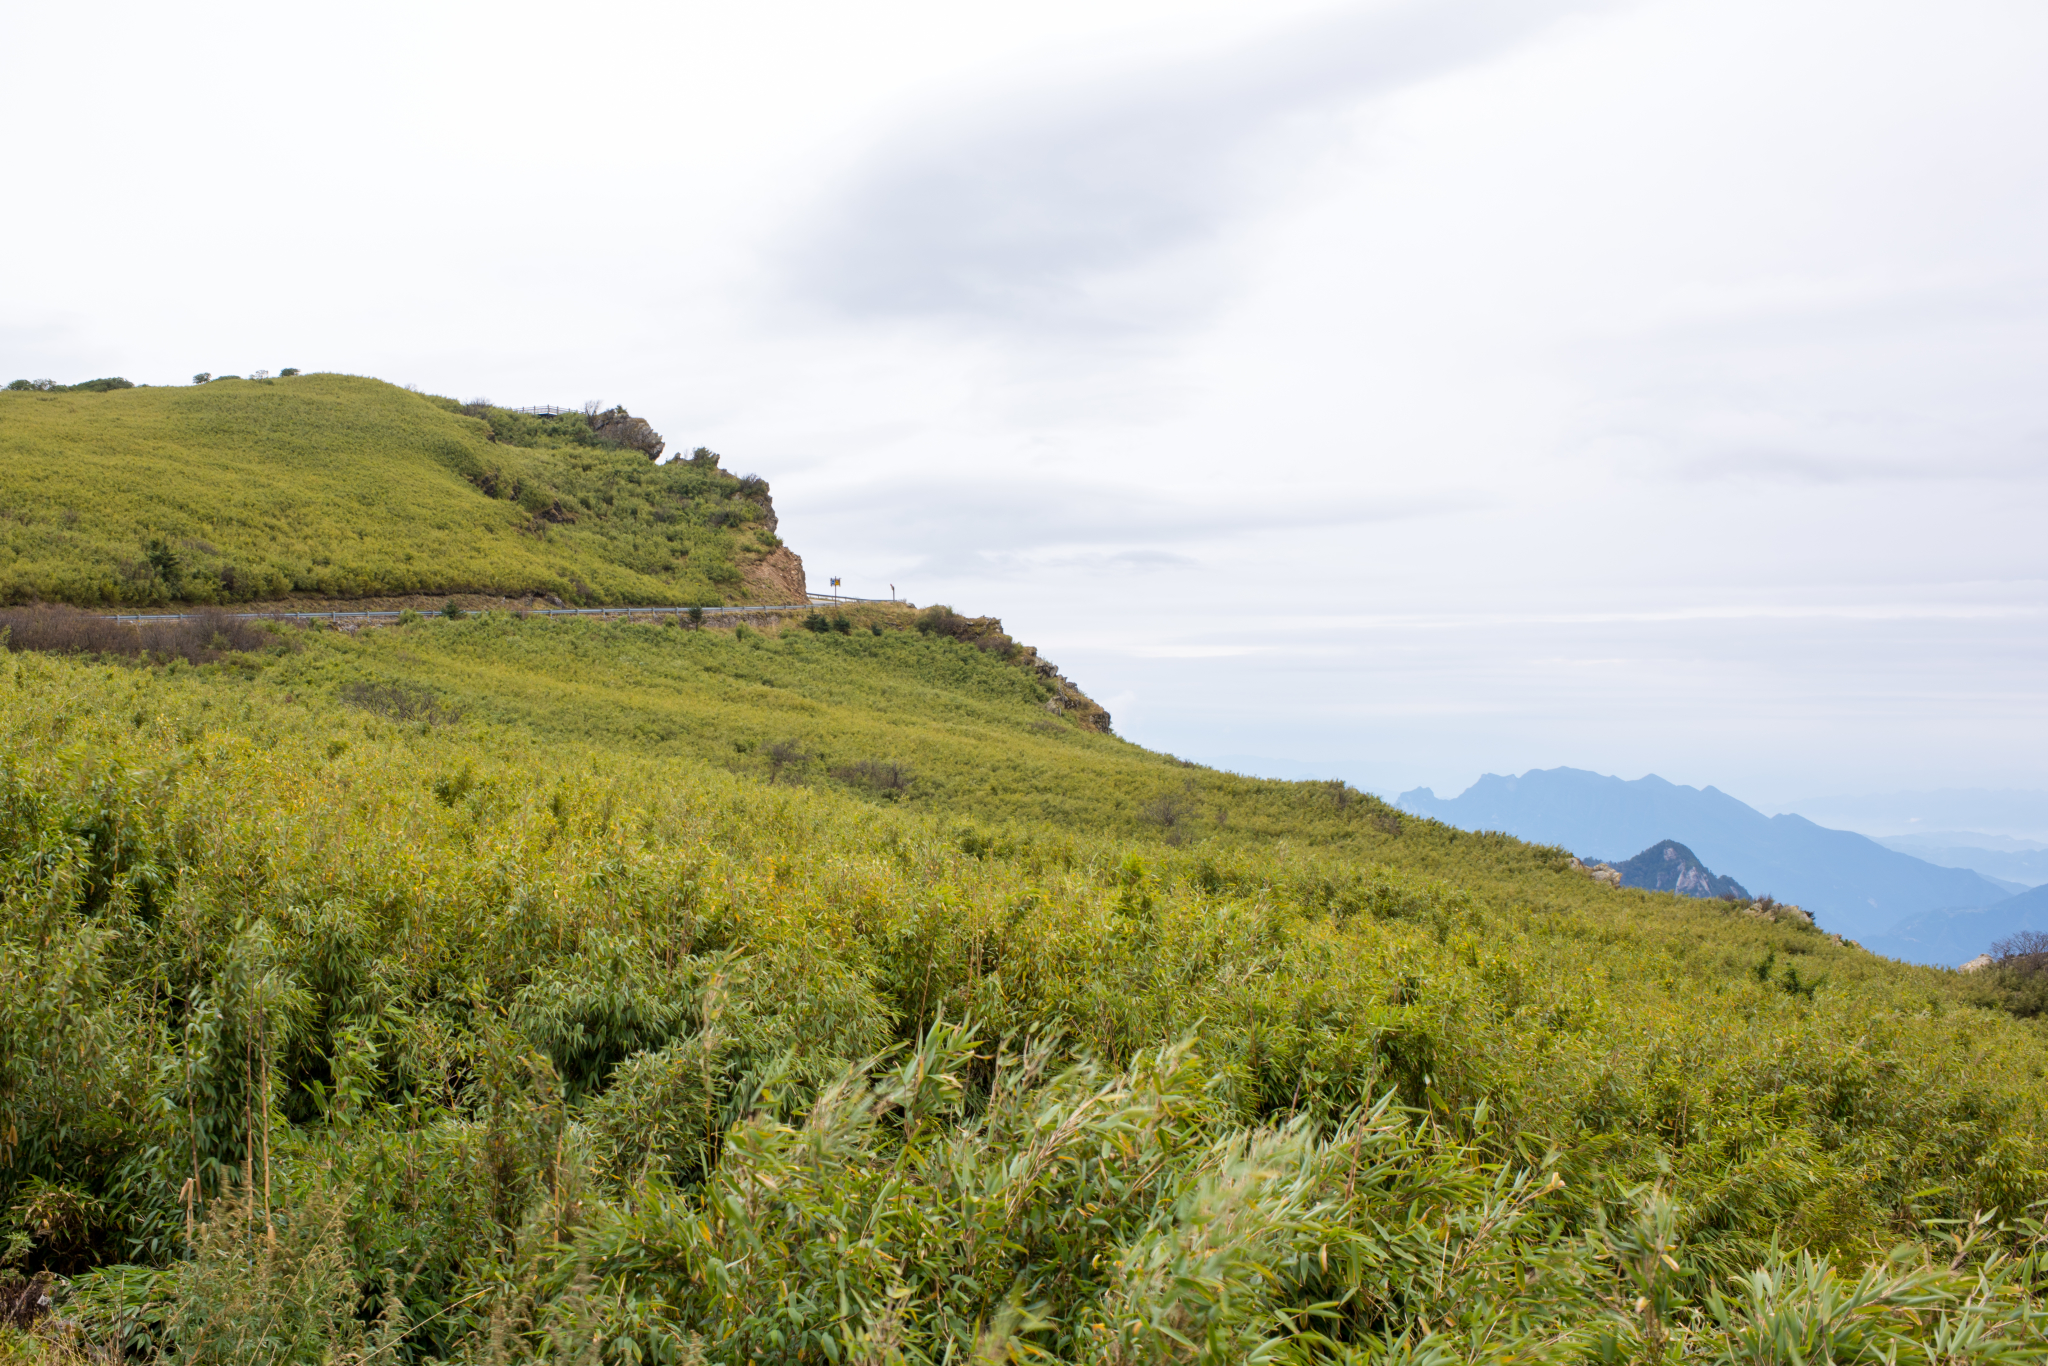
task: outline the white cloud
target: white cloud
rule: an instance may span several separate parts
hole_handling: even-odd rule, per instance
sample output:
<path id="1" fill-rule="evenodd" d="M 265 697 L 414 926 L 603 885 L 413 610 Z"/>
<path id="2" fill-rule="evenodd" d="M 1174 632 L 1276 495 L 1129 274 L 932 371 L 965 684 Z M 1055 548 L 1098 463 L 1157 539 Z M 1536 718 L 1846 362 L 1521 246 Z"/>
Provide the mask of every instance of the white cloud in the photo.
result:
<path id="1" fill-rule="evenodd" d="M 1014 88 L 967 105 L 927 110 L 886 136 L 802 224 L 788 259 L 794 289 L 857 319 L 939 318 L 999 327 L 1046 326 L 1095 334 L 1191 325 L 1214 305 L 1224 264 L 1199 253 L 1226 225 L 1250 216 L 1339 134 L 1339 116 L 1360 103 L 1508 50 L 1591 0 L 1412 0 L 1336 11 L 1205 57 Z"/>

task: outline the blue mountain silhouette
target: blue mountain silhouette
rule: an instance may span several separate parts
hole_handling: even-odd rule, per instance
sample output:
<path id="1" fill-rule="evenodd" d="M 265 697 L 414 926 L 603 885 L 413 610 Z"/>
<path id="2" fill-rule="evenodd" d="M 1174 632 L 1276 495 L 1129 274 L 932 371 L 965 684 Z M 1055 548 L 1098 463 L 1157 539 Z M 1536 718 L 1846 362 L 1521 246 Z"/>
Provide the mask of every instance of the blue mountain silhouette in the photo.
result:
<path id="1" fill-rule="evenodd" d="M 1861 942 L 1874 951 L 1905 960 L 1959 966 L 1989 949 L 1991 945 L 2022 931 L 2048 932 L 2048 885 L 2042 885 L 1980 910 L 1931 911 L 1905 918 L 1886 933 Z"/>
<path id="2" fill-rule="evenodd" d="M 1985 908 L 2006 900 L 2007 891 L 1968 869 L 1943 868 L 1886 848 L 1859 834 L 1825 828 L 1794 814 L 1767 816 L 1719 790 L 1673 784 L 1654 775 L 1631 781 L 1568 767 L 1511 776 L 1485 775 L 1462 795 L 1442 800 L 1426 787 L 1406 792 L 1397 801 L 1403 809 L 1470 830 L 1497 830 L 1536 842 L 1560 845 L 1590 861 L 1612 861 L 1665 840 L 1681 841 L 1706 864 L 1758 894 L 1801 905 L 1825 928 L 1861 941 L 1885 935 L 1897 923 L 1926 913 Z M 1950 961 L 1946 952 L 1937 959 L 1930 950 L 1915 961 Z"/>

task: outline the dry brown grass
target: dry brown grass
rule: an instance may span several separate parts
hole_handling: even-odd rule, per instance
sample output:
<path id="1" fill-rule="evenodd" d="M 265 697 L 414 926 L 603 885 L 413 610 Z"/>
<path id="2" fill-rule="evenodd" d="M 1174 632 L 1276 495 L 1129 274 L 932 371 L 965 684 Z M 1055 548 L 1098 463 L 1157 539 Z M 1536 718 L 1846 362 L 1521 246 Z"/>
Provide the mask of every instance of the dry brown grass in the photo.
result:
<path id="1" fill-rule="evenodd" d="M 128 622 L 62 605 L 40 605 L 0 610 L 0 634 L 9 649 L 65 654 L 100 654 L 206 662 L 227 653 L 257 650 L 278 642 L 279 636 L 266 624 L 217 609 L 200 609 L 180 619 L 144 623 Z"/>

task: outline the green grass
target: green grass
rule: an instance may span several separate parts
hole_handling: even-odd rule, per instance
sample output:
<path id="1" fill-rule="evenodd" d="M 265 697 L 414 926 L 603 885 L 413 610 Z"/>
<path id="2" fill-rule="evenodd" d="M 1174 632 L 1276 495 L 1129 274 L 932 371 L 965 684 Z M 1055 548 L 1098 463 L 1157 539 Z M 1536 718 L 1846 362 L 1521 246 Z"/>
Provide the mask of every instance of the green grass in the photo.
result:
<path id="1" fill-rule="evenodd" d="M 1575 908 L 1685 958 L 1706 951 L 1719 972 L 1747 972 L 1782 943 L 1784 962 L 1837 980 L 1915 980 L 1947 996 L 1955 975 L 1891 963 L 1823 936 L 1765 930 L 1726 905 L 1599 886 L 1583 876 L 1560 876 L 1569 855 L 1508 837 L 1418 820 L 1342 785 L 1254 779 L 1203 768 L 1046 714 L 1050 689 L 1026 669 L 951 638 L 909 630 L 910 614 L 869 607 L 852 633 L 814 633 L 787 622 L 778 630 L 689 629 L 670 623 L 517 618 L 501 613 L 344 635 L 313 634 L 304 650 L 269 664 L 264 679 L 296 696 L 333 699 L 346 716 L 348 692 L 366 687 L 429 701 L 437 714 L 527 743 L 564 744 L 630 761 L 686 761 L 778 785 L 821 791 L 909 812 L 965 819 L 994 839 L 1003 831 L 1081 830 L 1206 858 L 1288 849 L 1304 867 L 1327 867 L 1321 897 L 1343 915 L 1359 909 L 1375 869 L 1389 867 L 1501 903 Z M 902 764 L 908 778 L 902 790 L 877 791 L 859 779 L 833 776 L 864 761 Z M 1726 934 L 1742 949 L 1712 948 Z"/>
<path id="2" fill-rule="evenodd" d="M 297 594 L 344 598 L 459 593 L 550 593 L 584 603 L 715 603 L 741 600 L 740 568 L 780 543 L 761 524 L 763 487 L 689 460 L 653 466 L 640 453 L 594 442 L 581 416 L 543 421 L 495 409 L 472 410 L 371 379 L 311 374 L 264 381 L 224 380 L 201 386 L 74 393 L 0 391 L 0 602 L 59 601 L 89 606 L 269 600 Z"/>
<path id="3" fill-rule="evenodd" d="M 818 634 L 789 625 L 778 631 L 693 630 L 672 623 L 516 620 L 498 613 L 458 623 L 433 621 L 344 642 L 331 637 L 280 667 L 279 676 L 329 689 L 345 678 L 424 688 L 474 720 L 522 726 L 533 733 L 640 756 L 690 757 L 743 773 L 831 785 L 830 771 L 866 760 L 906 764 L 912 774 L 906 790 L 889 796 L 911 806 L 971 810 L 989 821 L 1096 818 L 1114 775 L 1142 771 L 1155 791 L 1130 789 L 1138 804 L 1181 793 L 1194 771 L 1110 736 L 1078 728 L 1045 712 L 1053 690 L 1031 673 L 957 640 L 906 630 L 906 615 L 869 611 L 857 632 Z M 779 743 L 798 756 L 777 765 L 767 753 Z M 868 622 L 891 624 L 878 636 L 867 630 Z"/>
<path id="4" fill-rule="evenodd" d="M 8 877 L 0 1004 L 1 1196 L 31 1268 L 59 1271 L 88 1339 L 136 1324 L 210 1360 L 268 1360 L 256 1339 L 462 1361 L 583 1351 L 605 1360 L 1036 1360 L 1788 1360 L 1771 1335 L 1836 1333 L 1837 1360 L 1926 1360 L 1933 1336 L 1981 1335 L 1967 1359 L 2040 1360 L 2036 1233 L 2012 1220 L 2044 1192 L 2043 1027 L 1975 1006 L 1958 975 L 1884 962 L 1816 931 L 1718 904 L 1594 885 L 1555 851 L 1407 819 L 1356 793 L 1215 774 L 1049 718 L 1034 676 L 991 653 L 916 632 L 766 635 L 492 616 L 286 638 L 275 653 L 157 669 L 15 654 L 0 677 L 0 847 Z M 830 775 L 858 757 L 902 761 L 914 778 L 893 798 Z M 2002 1210 L 1959 1254 L 1942 1222 Z M 823 758 L 770 762 L 776 741 Z"/>

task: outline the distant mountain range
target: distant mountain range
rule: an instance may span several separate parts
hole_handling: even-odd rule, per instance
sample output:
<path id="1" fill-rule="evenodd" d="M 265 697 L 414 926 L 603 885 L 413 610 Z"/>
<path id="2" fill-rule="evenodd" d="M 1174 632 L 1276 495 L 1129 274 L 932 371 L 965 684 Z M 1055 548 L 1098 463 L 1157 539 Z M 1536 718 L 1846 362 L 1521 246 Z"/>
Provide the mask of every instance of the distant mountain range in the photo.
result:
<path id="1" fill-rule="evenodd" d="M 1985 909 L 1927 913 L 1907 918 L 1882 935 L 1861 942 L 1873 951 L 1909 961 L 1958 965 L 1989 949 L 1992 944 L 2025 930 L 2048 932 L 2048 886 L 2042 886 L 2003 900 Z"/>
<path id="2" fill-rule="evenodd" d="M 1988 908 L 2009 899 L 2009 891 L 1969 869 L 1942 867 L 1883 846 L 1857 833 L 1824 828 L 1798 815 L 1767 816 L 1717 789 L 1681 786 L 1651 775 L 1633 782 L 1567 767 L 1510 776 L 1486 775 L 1456 798 L 1441 799 L 1426 787 L 1400 794 L 1401 808 L 1466 829 L 1494 829 L 1531 841 L 1560 845 L 1589 861 L 1609 861 L 1669 840 L 1680 842 L 1699 859 L 1751 890 L 1805 907 L 1823 928 L 1866 942 L 1886 937 L 1902 922 L 1934 913 Z M 1988 939 L 1958 956 L 1932 948 L 1933 940 L 1909 939 L 1912 953 L 1878 949 L 1920 962 L 1961 962 L 1988 947 Z M 1993 922 L 1963 921 L 1953 928 L 1966 936 Z"/>

